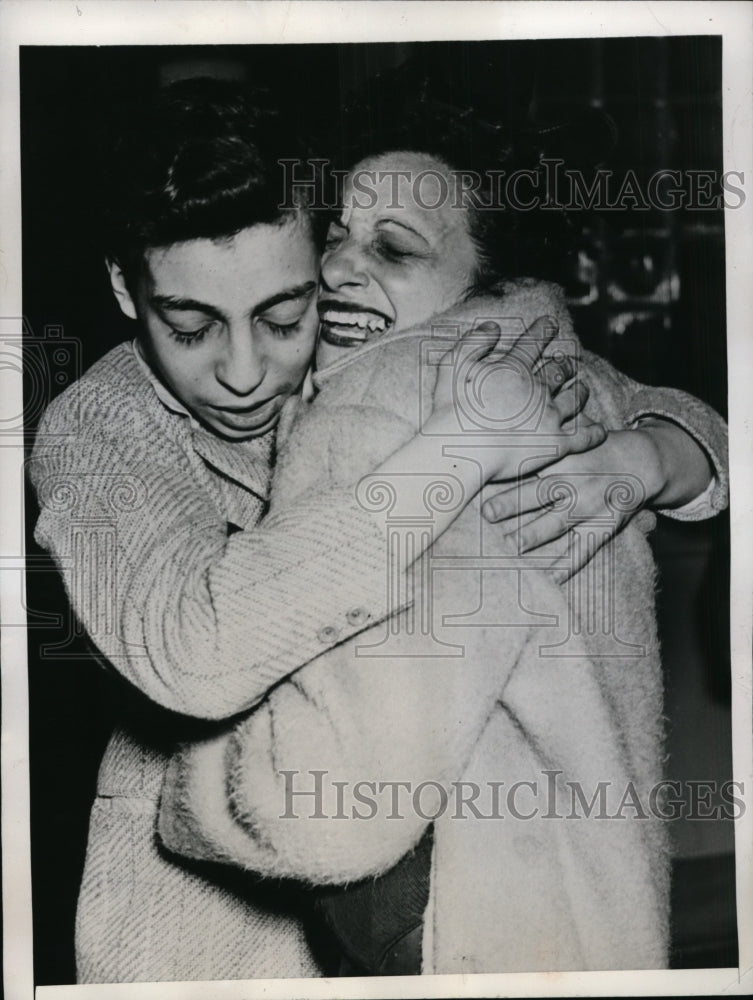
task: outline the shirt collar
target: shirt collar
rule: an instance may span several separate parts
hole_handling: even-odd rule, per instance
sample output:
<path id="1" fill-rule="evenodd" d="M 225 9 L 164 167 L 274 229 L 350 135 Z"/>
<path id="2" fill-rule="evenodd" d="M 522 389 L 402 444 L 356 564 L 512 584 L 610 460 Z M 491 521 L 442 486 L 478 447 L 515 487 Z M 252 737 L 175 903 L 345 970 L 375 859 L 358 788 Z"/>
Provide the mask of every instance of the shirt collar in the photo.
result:
<path id="1" fill-rule="evenodd" d="M 203 426 L 157 377 L 144 357 L 138 341 L 134 340 L 131 345 L 135 358 L 144 372 L 160 402 L 171 412 L 187 418 L 191 429 L 192 442 L 197 453 L 210 465 L 227 477 L 266 500 L 269 496 L 275 443 L 275 428 L 261 436 L 243 441 L 233 441 L 225 440 Z"/>
<path id="2" fill-rule="evenodd" d="M 193 426 L 199 426 L 192 414 L 185 407 L 157 377 L 144 357 L 138 340 L 134 339 L 131 344 L 132 349 L 138 363 L 144 372 L 160 401 L 171 411 L 187 417 Z"/>

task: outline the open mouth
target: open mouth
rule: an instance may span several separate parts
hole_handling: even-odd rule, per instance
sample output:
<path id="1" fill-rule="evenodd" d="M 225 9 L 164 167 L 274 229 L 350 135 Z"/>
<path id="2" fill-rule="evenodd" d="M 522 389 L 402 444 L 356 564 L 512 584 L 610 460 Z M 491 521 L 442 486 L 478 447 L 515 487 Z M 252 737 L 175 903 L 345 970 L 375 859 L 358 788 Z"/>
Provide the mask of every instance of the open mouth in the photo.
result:
<path id="1" fill-rule="evenodd" d="M 375 310 L 363 309 L 350 303 L 332 303 L 322 302 L 319 306 L 320 324 L 320 334 L 327 342 L 340 346 L 357 346 L 385 333 L 394 322 L 383 314 Z"/>

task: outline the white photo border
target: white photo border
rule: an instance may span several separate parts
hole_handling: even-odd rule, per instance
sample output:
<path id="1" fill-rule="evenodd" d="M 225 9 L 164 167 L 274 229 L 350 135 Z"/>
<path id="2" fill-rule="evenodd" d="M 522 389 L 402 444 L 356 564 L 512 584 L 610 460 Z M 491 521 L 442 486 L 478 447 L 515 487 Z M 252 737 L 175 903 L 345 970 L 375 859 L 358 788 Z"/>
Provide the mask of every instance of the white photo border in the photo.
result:
<path id="1" fill-rule="evenodd" d="M 735 821 L 739 951 L 739 969 L 590 973 L 518 974 L 375 979 L 238 981 L 219 984 L 191 983 L 39 987 L 38 1000 L 78 1000 L 82 998 L 186 1000 L 303 997 L 403 997 L 748 994 L 753 993 L 753 721 L 751 698 L 751 630 L 753 619 L 753 369 L 753 275 L 753 93 L 753 3 L 617 2 L 405 2 L 242 2 L 238 0 L 121 0 L 107 4 L 90 0 L 5 0 L 0 7 L 0 109 L 2 128 L 0 163 L 0 320 L 22 327 L 19 49 L 25 45 L 93 45 L 307 43 L 688 35 L 721 35 L 723 48 L 724 169 L 744 174 L 745 204 L 725 212 L 731 492 L 732 682 L 733 762 L 735 779 L 744 784 L 746 811 Z M 2 631 L 2 820 L 5 995 L 11 1000 L 33 998 L 31 884 L 29 837 L 28 698 L 26 636 L 22 627 Z M 17 567 L 23 557 L 23 493 L 9 484 L 22 483 L 23 445 L 0 448 L 0 481 L 3 485 L 0 527 L 0 569 Z M 0 573 L 0 605 L 3 620 L 18 621 L 24 610 L 16 572 Z M 3 372 L 0 420 L 23 411 L 20 372 Z"/>

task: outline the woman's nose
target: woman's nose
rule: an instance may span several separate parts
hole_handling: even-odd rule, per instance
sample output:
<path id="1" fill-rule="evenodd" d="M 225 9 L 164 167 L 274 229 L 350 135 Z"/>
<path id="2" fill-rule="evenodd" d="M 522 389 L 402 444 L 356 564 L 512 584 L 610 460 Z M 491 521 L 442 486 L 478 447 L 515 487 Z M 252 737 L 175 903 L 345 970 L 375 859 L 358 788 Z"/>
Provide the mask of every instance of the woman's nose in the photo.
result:
<path id="1" fill-rule="evenodd" d="M 215 365 L 215 373 L 218 381 L 236 396 L 247 396 L 253 393 L 263 381 L 266 371 L 266 364 L 262 352 L 256 343 L 253 330 L 247 328 L 240 331 L 231 331 L 223 342 L 221 353 Z"/>
<path id="2" fill-rule="evenodd" d="M 362 286 L 368 283 L 368 274 L 363 256 L 354 242 L 352 238 L 346 238 L 336 246 L 326 250 L 322 257 L 321 268 L 321 276 L 323 283 L 331 289 L 336 289 L 343 286 L 352 285 Z"/>

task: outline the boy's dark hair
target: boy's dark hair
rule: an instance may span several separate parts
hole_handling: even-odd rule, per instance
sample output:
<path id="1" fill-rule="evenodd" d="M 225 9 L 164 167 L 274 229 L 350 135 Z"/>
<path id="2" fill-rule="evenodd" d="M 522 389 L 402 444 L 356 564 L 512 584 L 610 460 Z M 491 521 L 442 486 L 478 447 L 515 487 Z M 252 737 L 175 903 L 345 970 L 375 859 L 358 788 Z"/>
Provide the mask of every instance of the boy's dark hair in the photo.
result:
<path id="1" fill-rule="evenodd" d="M 305 208 L 305 192 L 294 190 L 282 160 L 303 155 L 298 142 L 266 102 L 263 94 L 231 81 L 197 77 L 172 84 L 158 92 L 150 106 L 130 109 L 118 126 L 118 135 L 109 143 L 101 173 L 104 193 L 99 222 L 101 244 L 108 258 L 118 262 L 129 284 L 138 272 L 146 249 L 198 238 L 224 239 L 252 225 L 280 223 Z"/>

